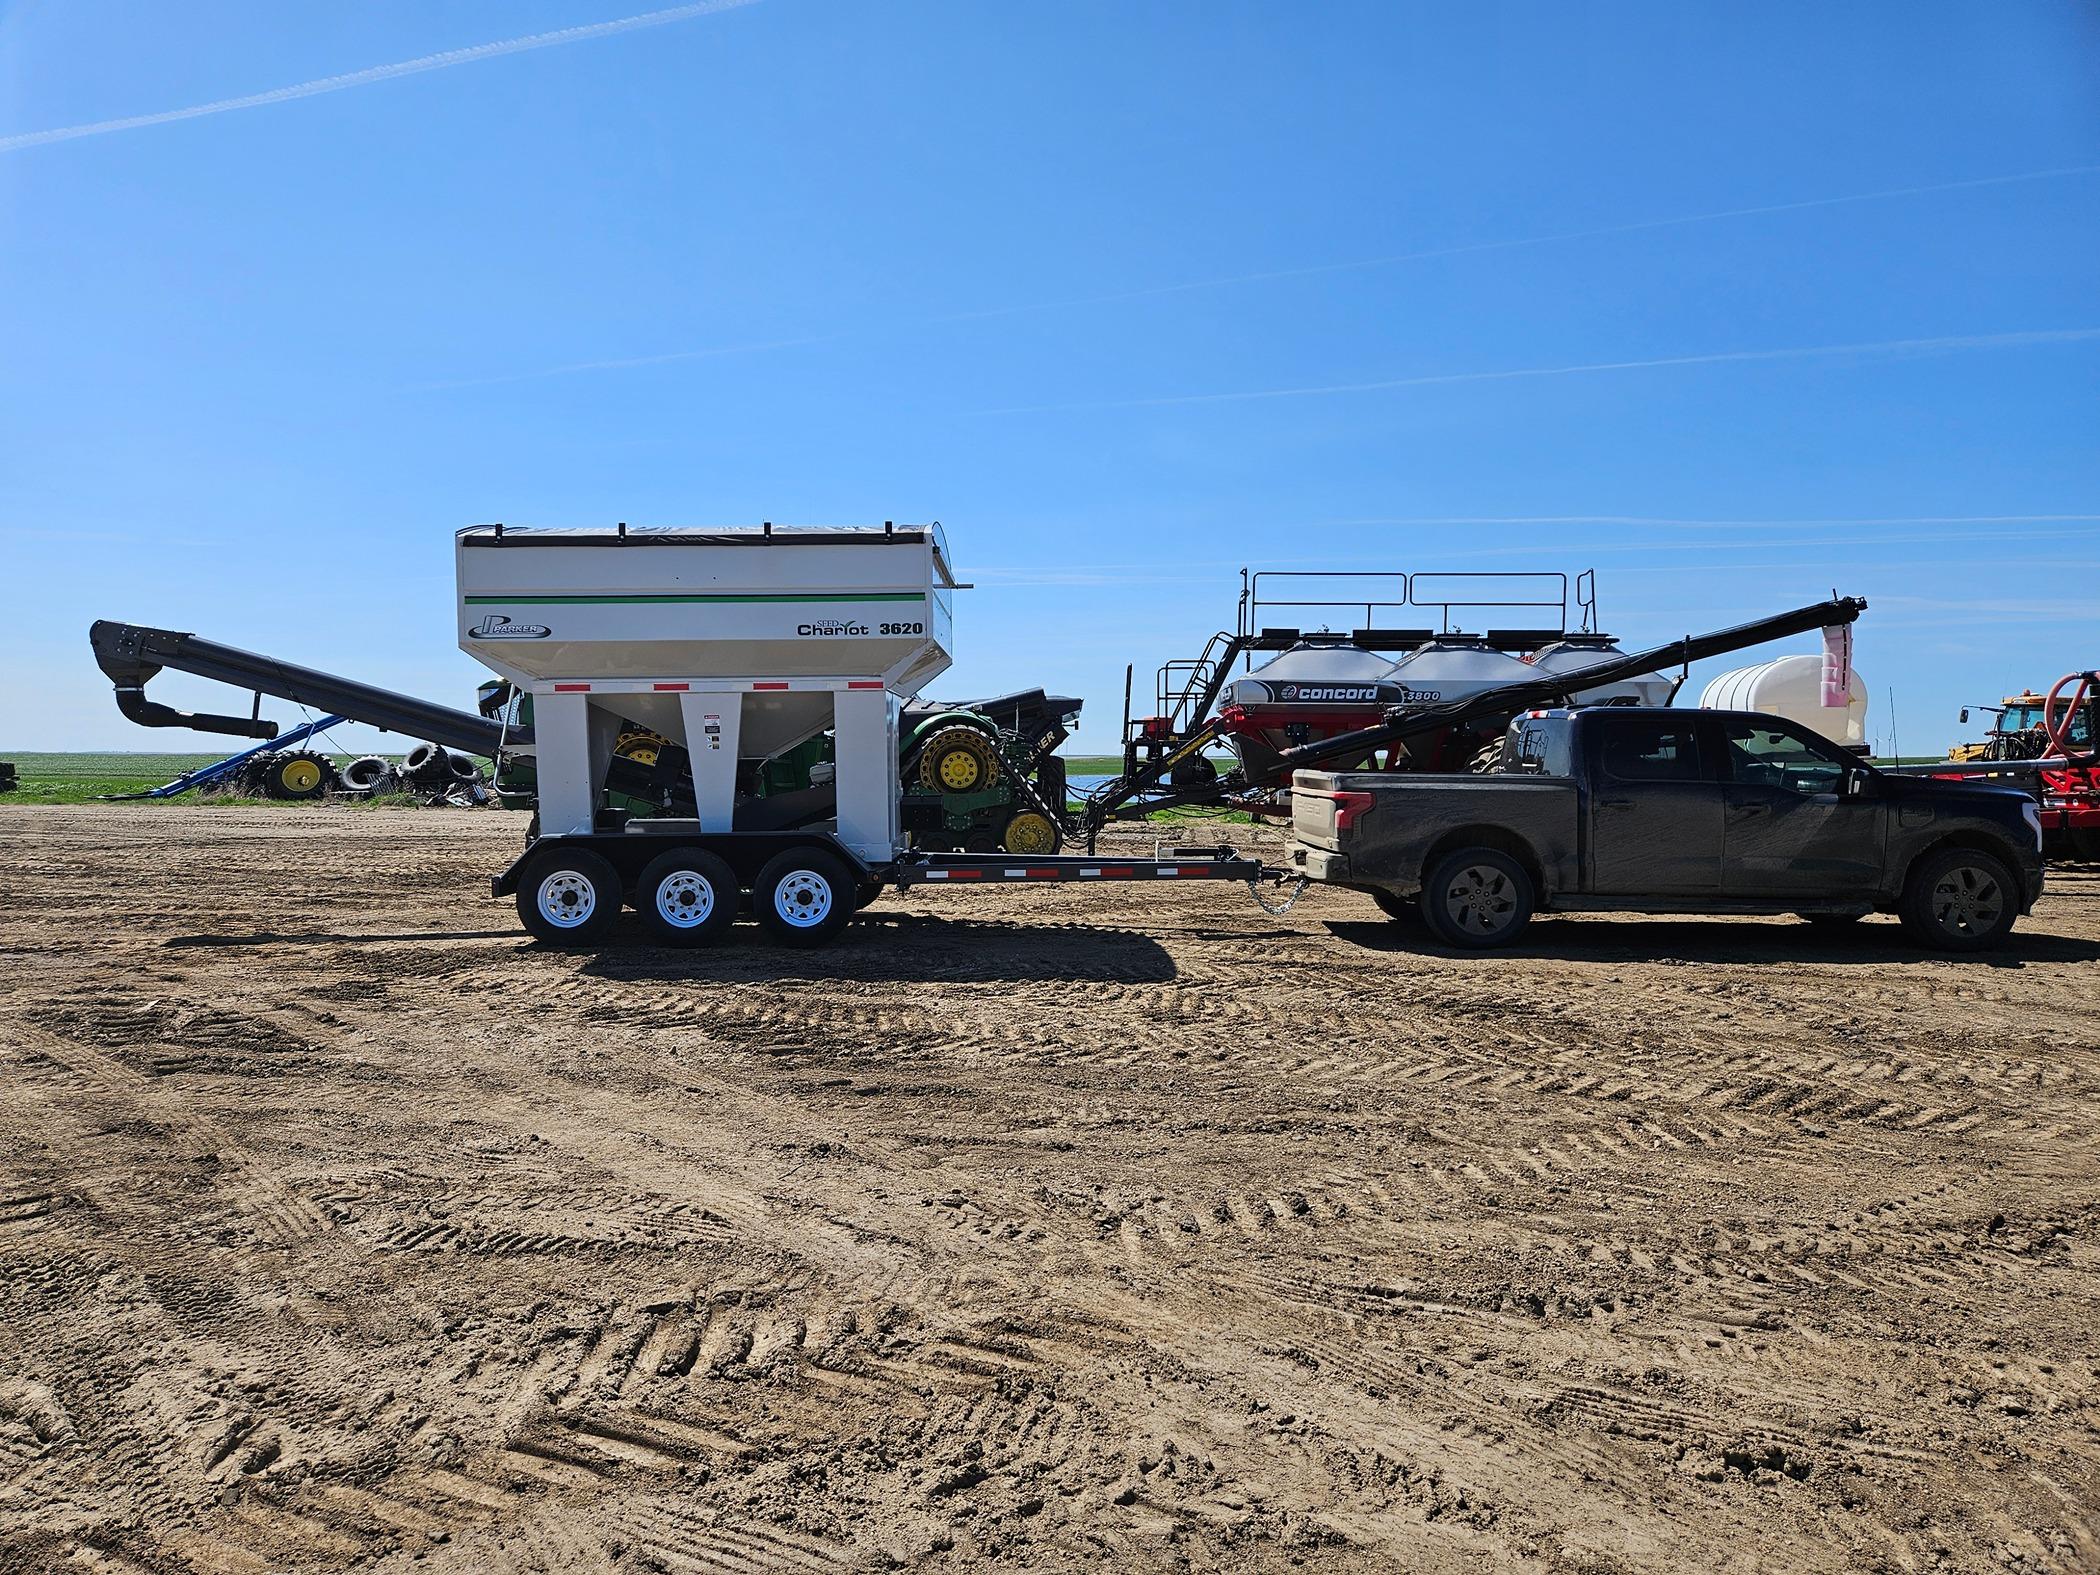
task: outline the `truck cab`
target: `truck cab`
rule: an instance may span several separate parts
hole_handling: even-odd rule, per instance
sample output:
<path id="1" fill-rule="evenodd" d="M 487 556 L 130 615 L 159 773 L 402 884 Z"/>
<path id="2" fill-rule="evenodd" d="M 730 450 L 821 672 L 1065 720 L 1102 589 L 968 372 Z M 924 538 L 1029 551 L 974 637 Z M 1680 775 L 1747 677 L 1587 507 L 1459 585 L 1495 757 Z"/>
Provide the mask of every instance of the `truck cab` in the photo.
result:
<path id="1" fill-rule="evenodd" d="M 1920 940 L 1951 950 L 1997 943 L 2040 894 L 2039 814 L 2031 798 L 2014 789 L 1892 775 L 1791 720 L 1760 713 L 1614 706 L 1526 712 L 1511 722 L 1496 771 L 1475 777 L 1301 772 L 1294 783 L 1294 862 L 1308 877 L 1367 890 L 1392 914 L 1419 914 L 1441 938 L 1463 945 L 1494 945 L 1514 938 L 1532 912 L 1555 909 L 1796 914 L 1834 924 L 1880 910 L 1902 914 Z"/>

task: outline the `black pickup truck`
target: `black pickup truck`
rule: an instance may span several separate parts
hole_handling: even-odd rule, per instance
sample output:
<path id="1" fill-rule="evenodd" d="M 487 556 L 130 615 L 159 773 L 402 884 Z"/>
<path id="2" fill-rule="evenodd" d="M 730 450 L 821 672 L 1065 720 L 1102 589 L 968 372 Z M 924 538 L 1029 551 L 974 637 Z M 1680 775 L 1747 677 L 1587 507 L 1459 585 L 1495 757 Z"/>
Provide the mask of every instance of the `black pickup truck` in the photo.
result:
<path id="1" fill-rule="evenodd" d="M 1447 944 L 1475 949 L 1507 944 L 1540 909 L 1791 914 L 1841 924 L 1875 911 L 1896 912 L 1919 942 L 1950 951 L 1997 945 L 2041 894 L 2040 812 L 2019 789 L 1885 774 L 1791 720 L 1755 713 L 1624 707 L 1529 712 L 1512 722 L 1497 770 L 1475 776 L 1299 771 L 1293 786 L 1293 862 L 1308 878 L 1368 892 L 1395 920 L 1419 918 Z"/>

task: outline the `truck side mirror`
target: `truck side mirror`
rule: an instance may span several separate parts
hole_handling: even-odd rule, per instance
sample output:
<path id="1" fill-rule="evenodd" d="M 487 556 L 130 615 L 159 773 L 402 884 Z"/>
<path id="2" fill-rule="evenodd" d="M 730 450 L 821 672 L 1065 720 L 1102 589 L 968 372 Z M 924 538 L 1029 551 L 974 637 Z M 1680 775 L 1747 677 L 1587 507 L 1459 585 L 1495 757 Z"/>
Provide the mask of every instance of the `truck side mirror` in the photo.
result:
<path id="1" fill-rule="evenodd" d="M 1849 798 L 1866 797 L 1870 791 L 1872 783 L 1872 772 L 1861 768 L 1848 768 L 1844 774 L 1842 785 L 1842 796 Z"/>

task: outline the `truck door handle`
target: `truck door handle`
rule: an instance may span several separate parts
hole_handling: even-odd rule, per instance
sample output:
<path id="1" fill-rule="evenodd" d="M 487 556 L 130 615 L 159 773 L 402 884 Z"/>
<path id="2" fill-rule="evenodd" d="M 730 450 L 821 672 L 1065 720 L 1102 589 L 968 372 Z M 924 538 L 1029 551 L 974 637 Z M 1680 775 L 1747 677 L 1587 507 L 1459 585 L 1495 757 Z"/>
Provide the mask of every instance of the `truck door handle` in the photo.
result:
<path id="1" fill-rule="evenodd" d="M 1630 809 L 1634 807 L 1634 801 L 1626 798 L 1598 799 L 1598 807 L 1606 809 Z"/>
<path id="2" fill-rule="evenodd" d="M 1768 803 L 1757 802 L 1741 803 L 1735 807 L 1738 816 L 1747 817 L 1769 813 L 1771 807 Z"/>

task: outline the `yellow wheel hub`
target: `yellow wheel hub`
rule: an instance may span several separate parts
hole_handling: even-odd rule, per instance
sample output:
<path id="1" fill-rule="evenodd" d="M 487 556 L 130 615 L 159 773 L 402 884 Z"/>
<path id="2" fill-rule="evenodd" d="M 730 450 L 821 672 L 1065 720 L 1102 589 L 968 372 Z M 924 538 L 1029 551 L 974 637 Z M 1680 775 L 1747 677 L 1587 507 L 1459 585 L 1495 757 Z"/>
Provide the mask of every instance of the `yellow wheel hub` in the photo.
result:
<path id="1" fill-rule="evenodd" d="M 298 793 L 310 792 L 319 785 L 322 777 L 320 767 L 313 761 L 301 759 L 289 762 L 280 771 L 280 782 L 287 790 Z"/>
<path id="2" fill-rule="evenodd" d="M 976 753 L 968 749 L 958 748 L 942 753 L 937 762 L 937 773 L 943 787 L 955 792 L 967 792 L 977 786 L 983 773 L 981 761 Z"/>
<path id="3" fill-rule="evenodd" d="M 1047 816 L 1035 811 L 1025 811 L 1011 818 L 1006 827 L 1002 838 L 1005 851 L 1018 855 L 1047 855 L 1055 852 L 1059 842 L 1057 828 Z"/>

